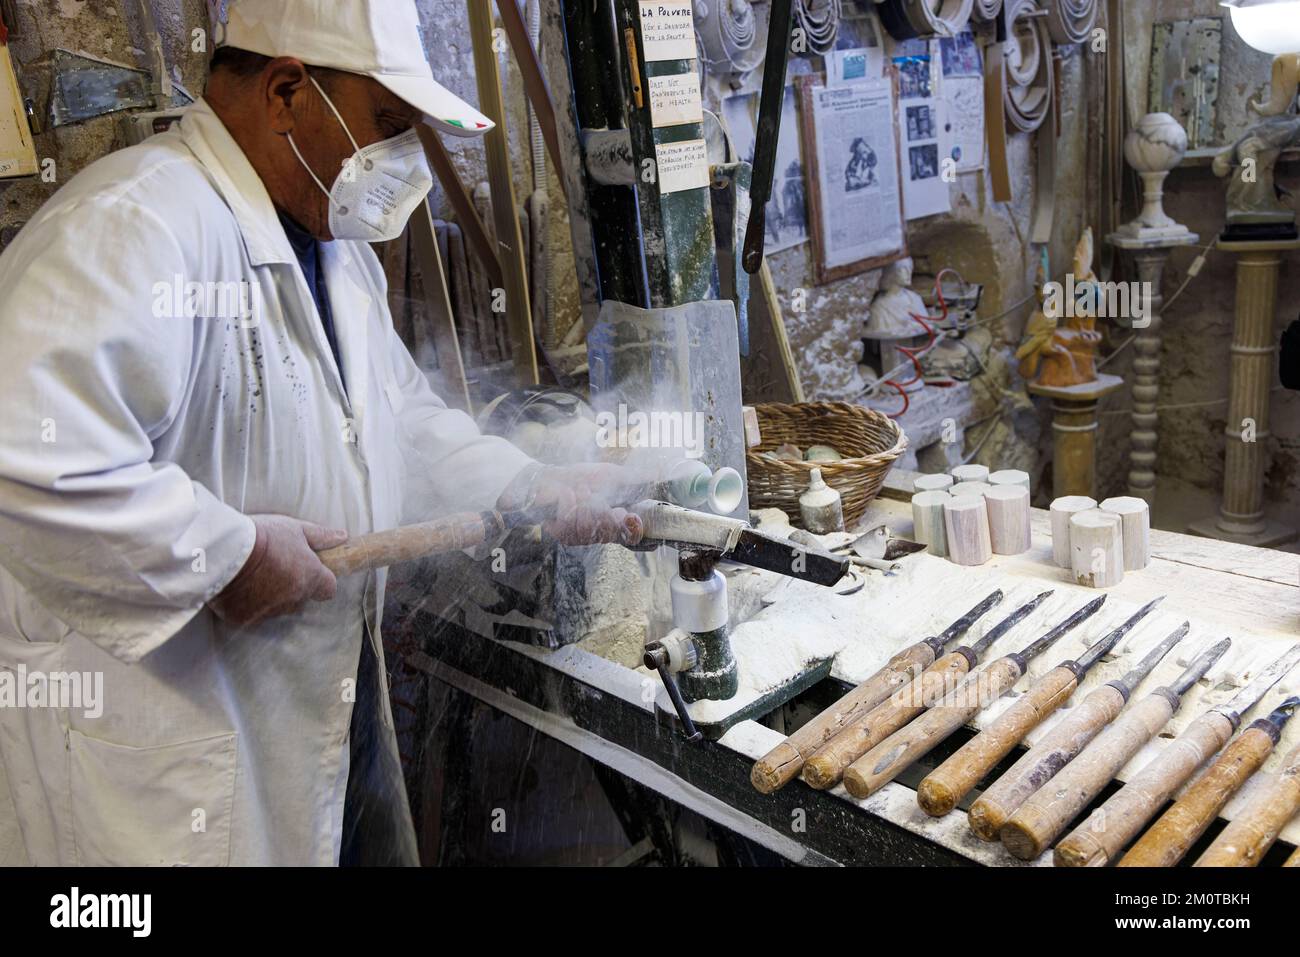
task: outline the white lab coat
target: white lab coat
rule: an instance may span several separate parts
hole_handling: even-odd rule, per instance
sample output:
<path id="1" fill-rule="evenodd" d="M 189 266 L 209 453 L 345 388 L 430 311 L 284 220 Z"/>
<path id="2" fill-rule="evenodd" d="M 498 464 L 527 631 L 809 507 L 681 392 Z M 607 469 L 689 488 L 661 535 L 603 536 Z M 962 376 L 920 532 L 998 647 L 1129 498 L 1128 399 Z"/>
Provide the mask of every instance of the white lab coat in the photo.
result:
<path id="1" fill-rule="evenodd" d="M 251 513 L 282 513 L 360 534 L 456 510 L 486 508 L 530 459 L 503 440 L 482 437 L 469 417 L 438 400 L 392 328 L 381 265 L 367 244 L 339 241 L 323 246 L 324 267 L 348 387 L 346 395 L 300 268 L 259 177 L 215 113 L 200 100 L 175 129 L 98 161 L 58 191 L 0 258 L 0 389 L 0 668 L 37 673 L 103 673 L 103 715 L 89 718 L 85 707 L 0 707 L 0 751 L 27 855 L 37 865 L 333 865 L 339 854 L 353 680 L 364 635 L 378 651 L 384 575 L 341 578 L 336 599 L 242 632 L 225 627 L 204 605 L 236 575 L 255 541 Z M 252 284 L 265 308 L 250 321 L 175 313 L 174 277 L 186 282 Z"/>

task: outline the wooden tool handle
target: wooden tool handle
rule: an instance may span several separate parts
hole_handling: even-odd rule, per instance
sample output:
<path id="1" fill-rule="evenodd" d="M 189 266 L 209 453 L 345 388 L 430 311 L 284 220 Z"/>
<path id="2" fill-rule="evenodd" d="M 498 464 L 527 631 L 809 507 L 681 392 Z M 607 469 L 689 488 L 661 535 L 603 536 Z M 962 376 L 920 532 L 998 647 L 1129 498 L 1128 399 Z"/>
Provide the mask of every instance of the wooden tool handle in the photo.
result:
<path id="1" fill-rule="evenodd" d="M 438 553 L 455 551 L 476 546 L 499 533 L 502 527 L 498 513 L 486 512 L 458 515 L 420 524 L 406 526 L 353 538 L 339 546 L 318 552 L 317 557 L 337 576 L 346 576 L 356 572 L 376 569 Z"/>
<path id="2" fill-rule="evenodd" d="M 1124 695 L 1111 685 L 1104 685 L 1091 692 L 973 803 L 969 815 L 970 826 L 976 835 L 987 842 L 997 841 L 1004 824 L 1029 798 L 1079 754 L 1088 743 L 1121 712 L 1126 702 Z"/>
<path id="3" fill-rule="evenodd" d="M 1282 769 L 1223 831 L 1193 866 L 1200 867 L 1255 867 L 1276 840 L 1283 827 L 1300 811 L 1300 747 L 1296 747 L 1286 758 Z"/>
<path id="4" fill-rule="evenodd" d="M 917 788 L 918 803 L 930 816 L 942 816 L 952 811 L 963 797 L 1034 728 L 1066 701 L 1077 687 L 1077 676 L 1071 668 L 1059 667 L 1049 672 L 1005 712 L 926 777 Z"/>
<path id="5" fill-rule="evenodd" d="M 1272 751 L 1275 743 L 1273 736 L 1260 728 L 1250 727 L 1229 744 L 1205 772 L 1185 793 L 1135 844 L 1119 862 L 1120 867 L 1171 867 L 1177 864 L 1216 818 L 1228 801 L 1260 766 Z"/>
<path id="6" fill-rule="evenodd" d="M 942 657 L 906 687 L 899 690 L 859 719 L 847 726 L 815 752 L 804 764 L 802 777 L 811 786 L 820 790 L 833 787 L 840 782 L 846 768 L 873 747 L 953 690 L 969 670 L 969 659 L 963 654 L 955 652 Z"/>
<path id="7" fill-rule="evenodd" d="M 1022 675 L 1019 664 L 1004 656 L 966 679 L 938 704 L 878 744 L 851 765 L 844 773 L 844 784 L 852 796 L 862 799 L 874 793 L 962 726 L 988 703 L 1005 693 Z"/>
<path id="8" fill-rule="evenodd" d="M 1035 860 L 1146 742 L 1162 729 L 1173 714 L 1173 702 L 1162 693 L 1154 693 L 1127 710 L 1077 757 L 1016 811 L 1003 827 L 1000 836 L 1008 851 L 1021 860 Z"/>
<path id="9" fill-rule="evenodd" d="M 751 784 L 762 793 L 773 793 L 798 776 L 807 758 L 848 724 L 860 718 L 900 689 L 905 687 L 934 662 L 934 651 L 928 643 L 920 642 L 903 650 L 872 676 L 826 709 L 756 762 L 751 772 Z"/>
<path id="10" fill-rule="evenodd" d="M 1187 780 L 1228 741 L 1234 730 L 1233 724 L 1222 714 L 1212 711 L 1202 715 L 1103 805 L 1094 812 L 1056 847 L 1054 857 L 1056 866 L 1106 866 L 1118 857 L 1120 853 Z"/>
<path id="11" fill-rule="evenodd" d="M 1284 867 L 1300 867 L 1300 847 L 1299 846 L 1283 864 Z"/>

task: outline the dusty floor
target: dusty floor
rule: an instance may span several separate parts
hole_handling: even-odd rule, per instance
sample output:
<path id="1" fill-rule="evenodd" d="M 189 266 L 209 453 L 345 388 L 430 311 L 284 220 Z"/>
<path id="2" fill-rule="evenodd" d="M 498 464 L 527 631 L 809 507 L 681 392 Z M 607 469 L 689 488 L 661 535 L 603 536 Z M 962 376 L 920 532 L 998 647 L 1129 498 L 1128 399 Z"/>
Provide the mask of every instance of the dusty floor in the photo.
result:
<path id="1" fill-rule="evenodd" d="M 1162 530 L 1185 533 L 1190 523 L 1215 513 L 1219 504 L 1217 495 L 1172 477 L 1160 476 L 1157 482 L 1157 496 L 1153 511 L 1153 526 Z M 1300 538 L 1288 544 L 1280 546 L 1279 550 L 1294 553 L 1300 553 Z M 1295 522 L 1297 517 L 1270 512 L 1270 517 Z"/>

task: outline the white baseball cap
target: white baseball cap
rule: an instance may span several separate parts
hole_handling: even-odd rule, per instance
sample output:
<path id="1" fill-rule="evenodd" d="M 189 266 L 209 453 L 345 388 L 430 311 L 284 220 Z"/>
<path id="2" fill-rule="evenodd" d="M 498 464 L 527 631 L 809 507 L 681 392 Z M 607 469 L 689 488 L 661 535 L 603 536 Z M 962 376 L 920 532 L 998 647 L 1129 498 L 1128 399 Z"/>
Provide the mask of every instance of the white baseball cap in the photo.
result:
<path id="1" fill-rule="evenodd" d="M 425 121 L 434 128 L 459 136 L 477 136 L 493 128 L 493 122 L 435 81 L 422 45 L 415 0 L 227 0 L 225 26 L 217 30 L 218 44 L 271 57 L 294 57 L 309 65 L 369 76 L 425 115 Z"/>

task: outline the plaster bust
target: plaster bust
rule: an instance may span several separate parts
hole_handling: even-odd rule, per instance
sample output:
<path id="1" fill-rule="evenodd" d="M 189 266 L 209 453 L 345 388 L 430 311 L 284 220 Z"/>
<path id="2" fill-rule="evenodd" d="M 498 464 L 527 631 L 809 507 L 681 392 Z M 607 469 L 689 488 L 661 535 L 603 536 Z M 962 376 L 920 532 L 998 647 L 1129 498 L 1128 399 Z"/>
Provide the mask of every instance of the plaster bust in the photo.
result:
<path id="1" fill-rule="evenodd" d="M 913 259 L 903 258 L 885 267 L 882 273 L 880 290 L 872 301 L 864 333 L 865 338 L 878 339 L 907 339 L 924 334 L 924 328 L 911 316 L 916 315 L 924 317 L 929 314 L 922 297 L 910 288 L 913 275 Z"/>

